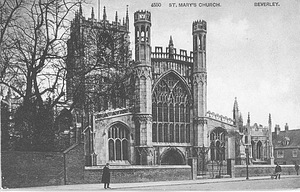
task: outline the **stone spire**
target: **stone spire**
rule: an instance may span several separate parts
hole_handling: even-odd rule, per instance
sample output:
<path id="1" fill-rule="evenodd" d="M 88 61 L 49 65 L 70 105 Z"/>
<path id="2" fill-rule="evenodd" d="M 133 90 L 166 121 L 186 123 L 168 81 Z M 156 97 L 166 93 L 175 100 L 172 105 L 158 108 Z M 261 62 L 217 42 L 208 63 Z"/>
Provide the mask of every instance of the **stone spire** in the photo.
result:
<path id="1" fill-rule="evenodd" d="M 93 7 L 92 6 L 91 17 L 93 20 L 95 18 L 94 11 Z"/>
<path id="2" fill-rule="evenodd" d="M 250 112 L 248 112 L 247 124 L 250 125 Z"/>
<path id="3" fill-rule="evenodd" d="M 105 5 L 104 7 L 103 14 L 103 20 L 107 20 L 106 9 Z"/>
<path id="4" fill-rule="evenodd" d="M 174 47 L 173 40 L 172 41 L 172 36 L 170 36 L 169 45 L 168 44 L 169 52 L 169 58 L 173 58 L 174 50 L 173 52 Z"/>
<path id="5" fill-rule="evenodd" d="M 82 15 L 82 5 L 80 1 L 79 6 L 79 15 Z"/>
<path id="6" fill-rule="evenodd" d="M 174 46 L 171 34 L 170 36 L 169 45 L 169 47 L 173 46 L 172 47 Z"/>
<path id="7" fill-rule="evenodd" d="M 118 15 L 116 10 L 115 19 L 116 24 L 118 21 Z"/>
<path id="8" fill-rule="evenodd" d="M 239 112 L 237 98 L 236 96 L 235 99 L 233 109 L 233 119 L 235 120 L 236 124 L 239 119 Z"/>
<path id="9" fill-rule="evenodd" d="M 128 4 L 126 7 L 126 28 L 128 32 L 129 30 L 129 17 L 128 8 Z"/>

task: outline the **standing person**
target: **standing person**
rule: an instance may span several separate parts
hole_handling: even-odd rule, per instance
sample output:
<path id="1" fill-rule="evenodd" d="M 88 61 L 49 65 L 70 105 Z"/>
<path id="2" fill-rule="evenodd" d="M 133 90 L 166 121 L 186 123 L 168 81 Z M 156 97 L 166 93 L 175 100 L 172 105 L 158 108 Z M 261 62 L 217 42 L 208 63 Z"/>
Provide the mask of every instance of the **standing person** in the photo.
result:
<path id="1" fill-rule="evenodd" d="M 275 178 L 276 180 L 278 176 L 278 179 L 280 179 L 280 175 L 282 170 L 281 171 L 281 166 L 277 163 L 276 162 L 275 172 L 275 176 L 276 174 Z"/>
<path id="2" fill-rule="evenodd" d="M 103 169 L 102 179 L 101 182 L 104 183 L 104 188 L 106 189 L 111 187 L 109 187 L 110 181 L 110 174 L 109 163 L 106 163 L 105 167 Z"/>
<path id="3" fill-rule="evenodd" d="M 298 176 L 299 164 L 298 166 L 297 162 L 295 162 L 295 169 Z"/>

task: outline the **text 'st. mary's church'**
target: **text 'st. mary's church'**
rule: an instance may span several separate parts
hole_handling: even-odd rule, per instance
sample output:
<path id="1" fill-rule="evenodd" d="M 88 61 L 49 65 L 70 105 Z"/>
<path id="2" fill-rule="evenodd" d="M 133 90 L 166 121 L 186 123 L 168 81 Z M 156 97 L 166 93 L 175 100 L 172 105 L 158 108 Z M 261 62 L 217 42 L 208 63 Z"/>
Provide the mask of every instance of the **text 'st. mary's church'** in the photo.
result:
<path id="1" fill-rule="evenodd" d="M 108 162 L 113 165 L 182 165 L 188 163 L 188 159 L 193 158 L 197 159 L 199 169 L 209 169 L 211 162 L 221 162 L 226 167 L 238 164 L 244 164 L 246 156 L 244 149 L 248 148 L 251 163 L 272 163 L 273 156 L 272 149 L 271 117 L 269 115 L 269 124 L 266 128 L 256 124 L 250 126 L 250 115 L 248 115 L 247 124 L 243 125 L 243 120 L 235 99 L 233 109 L 233 119 L 211 112 L 207 110 L 207 78 L 206 47 L 207 25 L 206 21 L 202 20 L 191 22 L 193 43 L 193 50 L 189 53 L 185 50 L 175 48 L 172 37 L 170 36 L 168 48 L 156 47 L 152 49 L 151 42 L 151 25 L 156 23 L 151 20 L 151 13 L 147 11 L 135 11 L 134 16 L 134 45 L 135 56 L 130 75 L 130 79 L 127 83 L 128 87 L 117 99 L 96 97 L 100 99 L 84 112 L 92 114 L 92 118 L 77 128 L 84 132 L 85 153 L 87 161 L 92 165 L 103 165 Z M 90 61 L 87 56 L 92 48 L 99 50 L 100 44 L 86 40 L 91 31 L 101 34 L 106 31 L 114 31 L 114 37 L 117 33 L 122 37 L 116 41 L 119 46 L 121 57 L 116 62 L 129 64 L 131 55 L 129 48 L 129 19 L 128 10 L 123 23 L 118 20 L 117 14 L 114 22 L 108 22 L 104 8 L 103 19 L 95 20 L 93 11 L 89 20 L 82 16 L 82 11 L 77 12 L 71 27 L 71 37 L 68 43 L 68 55 L 67 66 L 68 70 L 67 89 L 69 99 L 77 99 L 72 95 L 80 82 L 85 82 L 85 86 L 81 87 L 81 93 L 87 92 L 91 89 L 96 90 L 97 86 L 101 87 L 105 81 L 99 80 L 92 86 L 88 86 L 87 80 L 100 74 L 100 69 L 85 75 L 83 79 L 78 80 L 78 69 L 86 67 L 94 58 L 93 62 L 104 62 L 100 57 L 90 58 Z M 80 98 L 84 99 L 84 93 Z"/>

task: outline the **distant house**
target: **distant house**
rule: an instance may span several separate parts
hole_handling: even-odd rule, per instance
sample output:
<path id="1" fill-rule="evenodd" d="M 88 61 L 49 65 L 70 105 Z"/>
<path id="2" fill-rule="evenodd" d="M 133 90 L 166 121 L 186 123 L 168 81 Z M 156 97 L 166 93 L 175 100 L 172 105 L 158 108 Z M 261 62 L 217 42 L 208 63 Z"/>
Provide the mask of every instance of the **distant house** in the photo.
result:
<path id="1" fill-rule="evenodd" d="M 285 129 L 284 131 L 280 131 L 280 129 L 279 125 L 275 125 L 275 132 L 272 133 L 273 137 L 274 154 L 275 162 L 277 162 L 280 164 L 294 164 L 295 162 L 300 165 L 300 129 L 293 130 L 289 130 L 288 124 L 285 125 Z"/>

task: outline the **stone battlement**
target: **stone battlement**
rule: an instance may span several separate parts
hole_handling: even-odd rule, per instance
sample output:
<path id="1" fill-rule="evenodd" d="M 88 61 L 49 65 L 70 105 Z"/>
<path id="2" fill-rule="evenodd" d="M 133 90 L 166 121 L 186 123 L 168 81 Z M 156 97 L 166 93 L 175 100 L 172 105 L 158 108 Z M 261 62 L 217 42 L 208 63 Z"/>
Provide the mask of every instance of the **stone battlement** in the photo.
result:
<path id="1" fill-rule="evenodd" d="M 198 31 L 202 31 L 206 32 L 207 28 L 207 24 L 206 21 L 202 20 L 196 20 L 198 21 L 194 21 L 192 27 L 193 25 L 192 31 L 194 32 Z"/>
<path id="2" fill-rule="evenodd" d="M 232 125 L 234 124 L 234 120 L 230 118 L 229 118 L 226 116 L 220 115 L 220 114 L 208 111 L 206 115 L 206 116 L 211 118 L 225 123 L 232 124 Z"/>
<path id="3" fill-rule="evenodd" d="M 171 54 L 168 47 L 167 46 L 164 53 L 163 48 L 164 47 L 155 47 L 155 48 L 154 52 L 151 52 L 151 58 L 158 59 L 173 59 L 186 62 L 193 62 L 193 52 L 190 52 L 189 56 L 188 54 L 189 53 L 185 50 L 180 49 L 178 55 L 176 48 L 173 48 Z"/>
<path id="4" fill-rule="evenodd" d="M 100 119 L 113 116 L 119 115 L 127 113 L 131 113 L 133 111 L 133 107 L 130 107 L 126 108 L 122 108 L 110 109 L 103 111 L 94 113 L 94 115 L 96 119 Z"/>
<path id="5" fill-rule="evenodd" d="M 151 13 L 149 11 L 143 10 L 138 10 L 140 11 L 136 11 L 134 14 L 134 22 L 145 21 L 151 22 Z"/>

